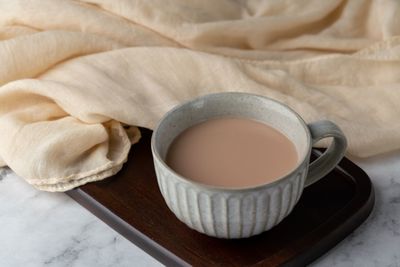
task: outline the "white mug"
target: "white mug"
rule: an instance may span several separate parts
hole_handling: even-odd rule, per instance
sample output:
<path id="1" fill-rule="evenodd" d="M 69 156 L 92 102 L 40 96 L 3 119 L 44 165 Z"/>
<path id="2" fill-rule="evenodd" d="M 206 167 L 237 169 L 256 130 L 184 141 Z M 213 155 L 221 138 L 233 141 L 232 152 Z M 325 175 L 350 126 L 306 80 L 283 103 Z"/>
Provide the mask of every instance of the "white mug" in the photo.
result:
<path id="1" fill-rule="evenodd" d="M 159 188 L 168 206 L 177 217 L 189 227 L 207 235 L 222 238 L 242 238 L 256 235 L 268 230 L 279 223 L 290 213 L 302 194 L 304 187 L 312 184 L 324 176 L 335 167 L 344 155 L 347 143 L 345 136 L 335 124 L 329 121 L 322 121 L 306 124 L 300 116 L 288 107 L 274 100 L 262 96 L 245 93 L 231 92 L 226 92 L 206 95 L 187 102 L 172 109 L 161 119 L 153 134 L 151 145 Z M 165 162 L 166 155 L 171 142 L 184 130 L 200 122 L 217 117 L 225 116 L 247 118 L 266 123 L 284 133 L 295 145 L 298 155 L 298 163 L 289 174 L 273 182 L 246 188 L 225 188 L 201 184 L 181 176 L 172 170 Z M 310 164 L 309 160 L 312 147 L 319 139 L 333 137 L 333 141 L 325 152 L 320 157 Z"/>

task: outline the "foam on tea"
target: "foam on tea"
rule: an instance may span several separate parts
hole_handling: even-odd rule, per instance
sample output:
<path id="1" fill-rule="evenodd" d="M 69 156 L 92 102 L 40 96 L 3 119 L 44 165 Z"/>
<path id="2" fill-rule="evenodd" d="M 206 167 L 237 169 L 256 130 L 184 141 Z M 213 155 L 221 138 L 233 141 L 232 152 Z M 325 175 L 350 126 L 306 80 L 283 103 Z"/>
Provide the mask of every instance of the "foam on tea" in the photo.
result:
<path id="1" fill-rule="evenodd" d="M 194 181 L 209 185 L 232 188 L 256 186 L 276 180 L 293 170 L 297 166 L 298 158 L 295 146 L 284 134 L 269 125 L 249 119 L 224 117 L 209 120 L 190 127 L 181 133 L 171 144 L 167 154 L 166 162 L 178 174 Z"/>

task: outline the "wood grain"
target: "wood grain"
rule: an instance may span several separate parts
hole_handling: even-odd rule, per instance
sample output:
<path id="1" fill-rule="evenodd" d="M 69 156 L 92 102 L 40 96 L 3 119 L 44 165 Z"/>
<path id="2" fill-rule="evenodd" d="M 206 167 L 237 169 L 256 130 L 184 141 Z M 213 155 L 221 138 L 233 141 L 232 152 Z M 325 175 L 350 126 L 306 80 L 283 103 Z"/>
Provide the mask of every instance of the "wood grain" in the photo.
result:
<path id="1" fill-rule="evenodd" d="M 238 240 L 226 240 L 209 237 L 190 229 L 177 219 L 167 207 L 159 191 L 154 171 L 150 147 L 151 130 L 142 129 L 143 136 L 140 142 L 133 146 L 128 161 L 120 172 L 113 177 L 100 182 L 88 184 L 66 193 L 73 198 L 128 239 L 168 266 L 303 266 L 323 254 L 350 233 L 366 219 L 373 208 L 374 200 L 373 188 L 369 178 L 361 169 L 347 159 L 343 159 L 339 166 L 322 180 L 307 188 L 291 214 L 272 230 L 251 238 Z"/>

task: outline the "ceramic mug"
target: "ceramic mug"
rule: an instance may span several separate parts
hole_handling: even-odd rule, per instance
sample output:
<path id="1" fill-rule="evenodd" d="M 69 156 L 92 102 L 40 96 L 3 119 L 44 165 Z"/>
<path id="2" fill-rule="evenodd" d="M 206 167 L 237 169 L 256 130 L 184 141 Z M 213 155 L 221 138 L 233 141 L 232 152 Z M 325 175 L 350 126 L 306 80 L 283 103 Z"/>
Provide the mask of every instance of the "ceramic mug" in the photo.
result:
<path id="1" fill-rule="evenodd" d="M 154 131 L 151 142 L 151 146 L 159 188 L 168 206 L 177 217 L 189 227 L 207 235 L 222 238 L 244 238 L 259 234 L 268 230 L 279 223 L 290 213 L 302 194 L 303 188 L 317 181 L 333 169 L 343 157 L 347 143 L 346 139 L 340 128 L 330 121 L 322 121 L 306 124 L 300 116 L 288 107 L 274 100 L 262 96 L 245 93 L 231 92 L 226 92 L 206 95 L 185 103 L 174 108 L 163 117 Z M 298 162 L 295 168 L 286 175 L 273 182 L 246 188 L 225 188 L 201 184 L 181 176 L 172 170 L 165 162 L 167 151 L 173 140 L 184 130 L 198 123 L 213 118 L 226 116 L 246 118 L 263 122 L 283 132 L 295 145 L 298 155 Z M 324 154 L 310 164 L 309 160 L 312 147 L 319 139 L 333 137 L 333 141 Z"/>

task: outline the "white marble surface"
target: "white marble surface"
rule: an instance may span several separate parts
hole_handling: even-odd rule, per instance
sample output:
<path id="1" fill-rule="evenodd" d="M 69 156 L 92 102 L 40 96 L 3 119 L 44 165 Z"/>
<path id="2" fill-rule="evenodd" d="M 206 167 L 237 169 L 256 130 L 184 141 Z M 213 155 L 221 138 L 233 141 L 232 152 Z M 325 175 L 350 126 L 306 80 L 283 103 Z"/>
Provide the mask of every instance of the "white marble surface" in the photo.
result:
<path id="1" fill-rule="evenodd" d="M 40 192 L 34 189 L 8 169 L 0 169 L 0 266 L 22 266 L 26 267 L 47 266 L 67 267 L 74 266 L 161 266 L 161 264 L 125 239 L 64 194 Z M 400 266 L 400 152 L 367 160 L 361 161 L 360 165 L 366 170 L 372 179 L 375 186 L 376 196 L 376 204 L 373 212 L 367 221 L 352 234 L 321 258 L 314 262 L 312 266 L 380 266 L 395 267 Z"/>
<path id="2" fill-rule="evenodd" d="M 98 267 L 141 266 L 162 266 L 161 264 L 121 236 L 63 193 L 50 193 L 37 191 L 8 169 L 3 169 L 0 173 L 0 267 L 34 267 L 38 266 L 63 267 L 94 266 Z"/>

